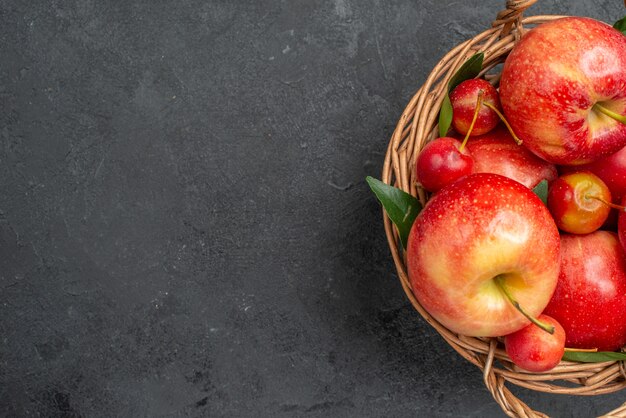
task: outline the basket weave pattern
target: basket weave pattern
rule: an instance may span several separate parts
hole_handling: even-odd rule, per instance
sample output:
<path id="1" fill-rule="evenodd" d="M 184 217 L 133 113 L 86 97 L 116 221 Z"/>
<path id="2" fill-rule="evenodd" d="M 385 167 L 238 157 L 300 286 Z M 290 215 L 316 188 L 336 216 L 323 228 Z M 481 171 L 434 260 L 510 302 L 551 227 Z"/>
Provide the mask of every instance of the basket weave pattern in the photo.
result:
<path id="1" fill-rule="evenodd" d="M 522 12 L 537 0 L 507 0 L 505 9 L 498 14 L 491 28 L 460 44 L 447 53 L 434 68 L 423 85 L 408 103 L 399 120 L 388 146 L 383 169 L 382 180 L 418 197 L 422 204 L 426 203 L 428 195 L 418 184 L 415 177 L 415 161 L 418 153 L 427 142 L 437 137 L 437 118 L 447 87 L 448 80 L 468 58 L 478 52 L 484 52 L 483 68 L 481 74 L 493 83 L 498 81 L 500 75 L 489 72 L 496 66 L 502 63 L 515 44 L 523 35 L 526 28 L 563 17 L 554 15 L 523 17 Z M 577 395 L 593 395 L 611 393 L 626 387 L 626 370 L 623 362 L 584 363 L 562 362 L 554 369 L 545 373 L 526 373 L 517 368 L 510 360 L 496 338 L 474 338 L 455 334 L 440 324 L 423 309 L 413 295 L 406 267 L 405 256 L 400 246 L 397 233 L 388 217 L 383 215 L 387 238 L 403 289 L 414 307 L 421 315 L 459 354 L 482 370 L 485 385 L 506 414 L 512 417 L 545 417 L 545 414 L 535 411 L 519 399 L 505 386 L 506 382 L 530 389 L 549 393 Z M 626 417 L 626 404 L 604 416 L 610 417 Z"/>

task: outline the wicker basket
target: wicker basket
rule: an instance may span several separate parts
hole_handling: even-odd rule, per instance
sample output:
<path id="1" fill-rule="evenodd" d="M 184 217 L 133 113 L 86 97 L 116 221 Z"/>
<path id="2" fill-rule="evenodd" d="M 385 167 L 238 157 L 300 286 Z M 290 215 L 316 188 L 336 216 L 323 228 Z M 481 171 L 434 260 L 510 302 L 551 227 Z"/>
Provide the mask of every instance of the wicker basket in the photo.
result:
<path id="1" fill-rule="evenodd" d="M 499 13 L 491 28 L 455 47 L 436 65 L 424 84 L 406 106 L 391 138 L 385 158 L 382 176 L 383 182 L 396 186 L 419 198 L 423 205 L 429 197 L 416 181 L 414 167 L 417 154 L 427 142 L 437 137 L 437 117 L 446 91 L 448 80 L 469 57 L 478 52 L 484 53 L 482 74 L 496 82 L 499 74 L 492 74 L 495 66 L 503 62 L 526 28 L 563 17 L 554 15 L 522 17 L 522 12 L 537 0 L 507 0 L 505 9 Z M 547 415 L 535 411 L 519 399 L 505 386 L 506 381 L 530 389 L 549 393 L 579 395 L 593 395 L 610 393 L 626 387 L 626 372 L 623 362 L 584 363 L 562 362 L 554 369 L 546 373 L 527 373 L 520 370 L 510 361 L 497 338 L 474 338 L 455 334 L 440 324 L 423 309 L 413 295 L 402 250 L 397 233 L 388 217 L 384 214 L 384 224 L 388 241 L 403 289 L 414 307 L 458 353 L 483 371 L 484 383 L 507 415 L 514 417 L 543 417 Z M 626 417 L 626 404 L 606 415 L 612 417 Z"/>

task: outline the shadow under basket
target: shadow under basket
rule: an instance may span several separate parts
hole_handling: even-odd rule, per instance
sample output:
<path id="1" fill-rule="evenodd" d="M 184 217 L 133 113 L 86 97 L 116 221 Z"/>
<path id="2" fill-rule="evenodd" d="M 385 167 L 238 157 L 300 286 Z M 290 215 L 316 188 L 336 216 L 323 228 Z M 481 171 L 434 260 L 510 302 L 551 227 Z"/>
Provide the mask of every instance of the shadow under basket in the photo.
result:
<path id="1" fill-rule="evenodd" d="M 422 204 L 426 203 L 429 195 L 417 183 L 414 169 L 416 157 L 425 144 L 437 137 L 439 110 L 447 90 L 448 81 L 468 58 L 481 51 L 484 55 L 481 74 L 495 83 L 499 76 L 497 70 L 517 42 L 528 28 L 565 16 L 549 15 L 523 17 L 522 12 L 537 0 L 508 0 L 505 9 L 498 14 L 491 28 L 460 44 L 447 53 L 434 68 L 423 85 L 412 98 L 402 113 L 388 146 L 383 167 L 382 181 L 418 197 Z M 485 384 L 506 415 L 513 417 L 544 417 L 548 415 L 534 410 L 514 395 L 506 386 L 507 382 L 528 389 L 555 394 L 582 395 L 597 395 L 610 393 L 626 388 L 626 367 L 622 361 L 613 361 L 598 363 L 582 363 L 562 361 L 556 368 L 544 373 L 530 373 L 521 371 L 512 363 L 497 338 L 475 338 L 456 334 L 444 327 L 425 311 L 413 295 L 407 271 L 405 258 L 398 235 L 389 218 L 384 214 L 384 225 L 388 241 L 402 287 L 414 307 L 420 314 L 459 354 L 482 370 Z M 626 404 L 604 415 L 608 417 L 626 417 Z"/>

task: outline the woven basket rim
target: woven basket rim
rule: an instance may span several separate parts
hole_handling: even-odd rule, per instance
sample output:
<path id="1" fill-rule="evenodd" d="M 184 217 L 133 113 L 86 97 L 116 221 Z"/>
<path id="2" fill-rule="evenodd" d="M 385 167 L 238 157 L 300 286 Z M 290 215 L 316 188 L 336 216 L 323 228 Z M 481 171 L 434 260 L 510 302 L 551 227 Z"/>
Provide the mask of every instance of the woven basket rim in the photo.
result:
<path id="1" fill-rule="evenodd" d="M 497 338 L 479 338 L 457 335 L 436 321 L 419 303 L 413 294 L 407 272 L 405 254 L 399 242 L 397 231 L 383 209 L 384 228 L 401 285 L 408 299 L 421 316 L 433 327 L 456 352 L 483 371 L 484 383 L 507 415 L 514 417 L 542 417 L 546 415 L 533 410 L 514 395 L 504 384 L 508 382 L 520 387 L 542 392 L 573 395 L 597 395 L 615 392 L 626 387 L 626 374 L 624 362 L 613 361 L 600 363 L 579 363 L 563 361 L 553 370 L 543 373 L 528 373 L 516 367 L 502 348 Z M 523 35 L 525 28 L 565 17 L 567 15 L 539 15 L 521 18 L 521 10 L 515 17 L 501 11 L 492 27 L 451 49 L 435 66 L 422 86 L 409 101 L 401 115 L 387 147 L 382 174 L 382 182 L 398 187 L 419 199 L 423 205 L 427 202 L 427 194 L 416 182 L 413 167 L 417 155 L 423 145 L 437 136 L 436 118 L 442 103 L 448 80 L 469 57 L 478 52 L 484 52 L 483 68 L 480 75 L 485 75 L 504 60 L 513 46 Z M 626 403 L 605 416 L 626 417 Z M 525 8 L 536 1 L 519 1 L 506 3 L 526 3 Z"/>

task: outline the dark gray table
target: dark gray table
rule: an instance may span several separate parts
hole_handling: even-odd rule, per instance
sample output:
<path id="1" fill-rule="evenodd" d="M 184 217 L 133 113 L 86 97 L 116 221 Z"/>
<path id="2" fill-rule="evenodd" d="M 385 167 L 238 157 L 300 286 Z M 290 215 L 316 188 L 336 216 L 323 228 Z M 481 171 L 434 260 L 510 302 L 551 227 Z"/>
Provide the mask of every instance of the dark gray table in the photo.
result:
<path id="1" fill-rule="evenodd" d="M 382 228 L 380 208 L 363 182 L 366 175 L 379 175 L 386 145 L 400 112 L 436 62 L 449 48 L 487 28 L 505 1 L 316 1 L 54 1 L 16 2 L 0 2 L 0 416 L 90 417 L 95 416 L 320 416 L 498 416 L 502 413 L 483 385 L 480 372 L 456 354 L 411 308 L 398 283 Z M 625 393 L 593 398 L 551 396 L 517 390 L 521 397 L 537 408 L 558 417 L 587 417 L 611 410 L 624 401 Z M 545 1 L 532 7 L 531 14 L 581 14 L 612 22 L 626 13 L 621 1 Z"/>

